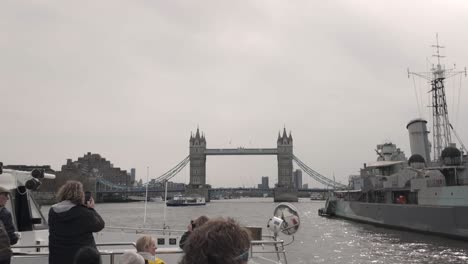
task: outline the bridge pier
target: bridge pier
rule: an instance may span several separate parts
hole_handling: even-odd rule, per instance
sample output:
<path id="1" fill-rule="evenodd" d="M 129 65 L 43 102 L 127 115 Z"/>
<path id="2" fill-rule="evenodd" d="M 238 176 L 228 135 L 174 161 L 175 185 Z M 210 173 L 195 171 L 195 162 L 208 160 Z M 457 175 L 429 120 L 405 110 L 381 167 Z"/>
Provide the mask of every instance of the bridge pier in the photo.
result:
<path id="1" fill-rule="evenodd" d="M 298 193 L 297 189 L 295 189 L 287 187 L 275 187 L 274 192 L 274 202 L 298 202 Z"/>
<path id="2" fill-rule="evenodd" d="M 195 196 L 204 197 L 206 202 L 210 202 L 209 192 L 209 188 L 208 185 L 194 185 L 190 184 L 186 186 L 185 195 L 188 196 Z"/>

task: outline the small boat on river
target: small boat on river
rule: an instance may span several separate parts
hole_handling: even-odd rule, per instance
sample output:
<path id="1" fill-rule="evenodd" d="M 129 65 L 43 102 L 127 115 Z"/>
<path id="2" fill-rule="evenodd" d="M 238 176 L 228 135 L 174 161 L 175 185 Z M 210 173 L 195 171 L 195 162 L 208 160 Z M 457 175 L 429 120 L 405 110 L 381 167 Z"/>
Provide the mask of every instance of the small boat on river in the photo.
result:
<path id="1" fill-rule="evenodd" d="M 204 197 L 191 197 L 179 195 L 180 196 L 176 196 L 172 199 L 167 201 L 166 204 L 168 206 L 197 206 L 206 205 L 206 202 Z"/>

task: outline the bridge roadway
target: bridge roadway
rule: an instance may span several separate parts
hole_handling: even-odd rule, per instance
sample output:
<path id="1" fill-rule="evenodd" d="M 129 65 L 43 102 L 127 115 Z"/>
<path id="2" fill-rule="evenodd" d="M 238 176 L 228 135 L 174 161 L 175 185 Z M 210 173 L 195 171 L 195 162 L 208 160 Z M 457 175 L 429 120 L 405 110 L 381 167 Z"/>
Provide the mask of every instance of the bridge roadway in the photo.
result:
<path id="1" fill-rule="evenodd" d="M 242 188 L 213 188 L 209 189 L 209 193 L 233 192 L 273 192 L 273 188 L 268 189 L 248 188 Z M 98 190 L 97 193 L 130 193 L 139 194 L 146 193 L 146 189 L 142 188 L 132 189 L 128 189 Z M 333 190 L 330 189 L 309 188 L 310 189 L 298 189 L 298 192 L 303 193 L 325 193 Z M 167 189 L 168 193 L 184 193 L 186 189 L 182 188 L 178 189 Z M 162 193 L 166 190 L 162 189 L 152 189 L 148 189 L 148 193 Z"/>
<path id="2" fill-rule="evenodd" d="M 276 148 L 238 148 L 234 149 L 206 149 L 205 152 L 206 155 L 277 155 L 278 153 L 278 149 Z"/>

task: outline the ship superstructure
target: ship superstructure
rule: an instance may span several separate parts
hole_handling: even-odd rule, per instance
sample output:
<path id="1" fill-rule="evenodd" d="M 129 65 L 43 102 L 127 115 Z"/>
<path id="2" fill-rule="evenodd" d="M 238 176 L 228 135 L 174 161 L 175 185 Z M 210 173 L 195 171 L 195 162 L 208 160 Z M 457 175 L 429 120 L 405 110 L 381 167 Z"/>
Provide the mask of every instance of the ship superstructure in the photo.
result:
<path id="1" fill-rule="evenodd" d="M 462 73 L 466 74 L 466 69 L 462 71 L 448 70 L 440 64 L 440 48 L 437 38 L 436 51 L 437 65 L 433 66 L 430 73 L 407 73 L 425 78 L 430 81 L 431 104 L 433 117 L 433 145 L 429 140 L 428 136 L 427 121 L 421 118 L 413 119 L 406 125 L 409 135 L 411 155 L 408 160 L 404 154 L 394 143 L 389 142 L 377 146 L 376 152 L 378 157 L 376 161 L 365 164 L 358 175 L 349 176 L 349 189 L 344 191 L 335 191 L 335 195 L 328 199 L 325 208 L 318 213 L 389 227 L 430 233 L 468 240 L 468 182 L 468 163 L 467 150 L 451 125 L 447 109 L 446 95 L 444 83 L 445 79 Z M 461 149 L 452 140 L 452 131 L 458 140 Z M 431 158 L 431 148 L 433 152 Z"/>
<path id="2" fill-rule="evenodd" d="M 454 68 L 448 69 L 443 65 L 441 65 L 440 59 L 444 57 L 440 53 L 440 49 L 445 48 L 439 44 L 438 35 L 436 35 L 436 45 L 432 45 L 432 47 L 436 48 L 436 53 L 432 56 L 437 58 L 437 64 L 432 66 L 431 71 L 427 73 L 423 72 L 410 72 L 408 68 L 408 76 L 413 75 L 418 76 L 430 82 L 431 88 L 430 92 L 431 92 L 432 103 L 433 127 L 433 161 L 438 161 L 442 154 L 443 149 L 451 146 L 452 142 L 451 131 L 454 129 L 450 122 L 447 108 L 447 104 L 445 88 L 445 79 L 461 74 L 467 75 L 466 66 L 463 71 L 458 71 Z"/>

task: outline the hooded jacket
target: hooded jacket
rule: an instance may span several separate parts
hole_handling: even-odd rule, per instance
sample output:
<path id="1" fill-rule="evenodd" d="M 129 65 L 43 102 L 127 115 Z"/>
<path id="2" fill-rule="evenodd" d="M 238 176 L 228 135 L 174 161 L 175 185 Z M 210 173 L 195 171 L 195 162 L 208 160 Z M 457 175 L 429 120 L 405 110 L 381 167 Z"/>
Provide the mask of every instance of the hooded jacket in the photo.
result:
<path id="1" fill-rule="evenodd" d="M 69 201 L 65 200 L 52 206 L 49 211 L 48 224 L 49 222 L 49 264 L 59 264 L 72 263 L 76 254 L 81 247 L 88 246 L 96 248 L 93 232 L 99 232 L 104 228 L 105 224 L 102 218 L 94 209 L 81 205 L 76 205 Z"/>

